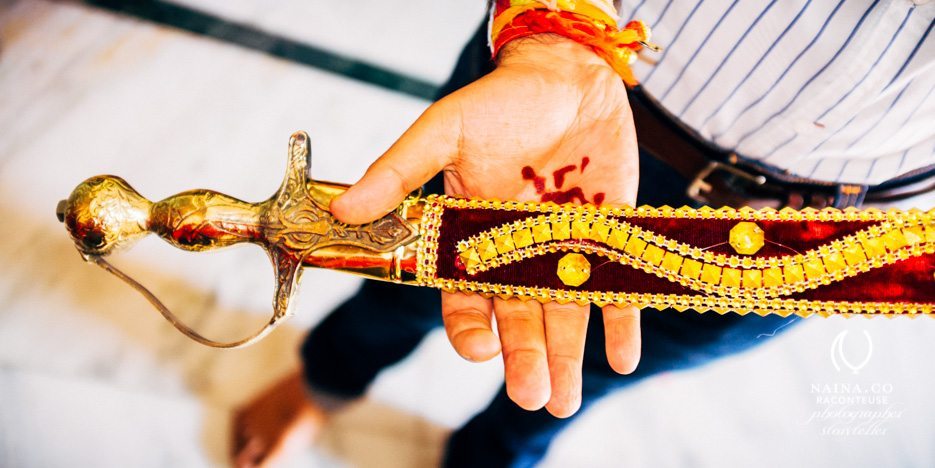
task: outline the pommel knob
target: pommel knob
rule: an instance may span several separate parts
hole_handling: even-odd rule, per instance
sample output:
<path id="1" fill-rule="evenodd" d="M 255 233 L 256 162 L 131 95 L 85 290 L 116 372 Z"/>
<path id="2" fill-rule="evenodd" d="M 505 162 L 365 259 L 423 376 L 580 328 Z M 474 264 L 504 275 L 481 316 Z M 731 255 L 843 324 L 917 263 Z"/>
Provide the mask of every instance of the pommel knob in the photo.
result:
<path id="1" fill-rule="evenodd" d="M 60 221 L 64 222 L 81 255 L 106 255 L 122 247 L 130 245 L 148 232 L 149 222 L 152 203 L 137 192 L 124 180 L 115 176 L 103 175 L 89 178 L 76 187 L 67 200 L 60 201 L 56 212 Z"/>

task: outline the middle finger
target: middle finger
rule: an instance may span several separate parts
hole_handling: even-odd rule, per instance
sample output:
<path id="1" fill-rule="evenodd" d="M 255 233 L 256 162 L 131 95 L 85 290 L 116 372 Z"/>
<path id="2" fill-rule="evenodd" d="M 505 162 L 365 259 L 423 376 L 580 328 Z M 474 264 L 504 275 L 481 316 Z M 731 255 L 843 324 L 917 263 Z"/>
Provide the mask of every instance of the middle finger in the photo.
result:
<path id="1" fill-rule="evenodd" d="M 537 410 L 544 406 L 551 396 L 547 357 L 542 305 L 535 300 L 521 301 L 517 299 L 506 300 L 494 298 L 494 308 L 501 344 L 504 363 L 506 390 L 510 399 L 526 410 Z"/>
<path id="2" fill-rule="evenodd" d="M 582 366 L 590 309 L 590 305 L 560 304 L 552 302 L 543 305 L 548 359 L 551 381 L 552 396 L 546 407 L 550 413 L 557 417 L 569 417 L 577 411 L 581 404 L 582 378 Z"/>

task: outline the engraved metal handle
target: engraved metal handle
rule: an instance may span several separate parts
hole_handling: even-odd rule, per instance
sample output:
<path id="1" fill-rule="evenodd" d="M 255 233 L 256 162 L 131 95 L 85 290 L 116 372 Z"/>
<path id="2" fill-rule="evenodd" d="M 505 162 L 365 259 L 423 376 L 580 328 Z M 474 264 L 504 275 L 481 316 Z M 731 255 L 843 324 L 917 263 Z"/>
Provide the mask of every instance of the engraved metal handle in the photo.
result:
<path id="1" fill-rule="evenodd" d="M 154 203 L 141 196 L 124 180 L 115 176 L 97 176 L 86 180 L 76 187 L 68 199 L 59 203 L 57 213 L 84 259 L 103 268 L 139 291 L 181 332 L 201 343 L 215 347 L 232 348 L 245 346 L 261 338 L 289 316 L 303 266 L 327 267 L 360 274 L 371 278 L 410 283 L 415 250 L 410 246 L 417 237 L 422 202 L 415 193 L 391 214 L 366 225 L 347 225 L 336 220 L 329 211 L 330 200 L 347 189 L 346 185 L 310 180 L 308 173 L 311 155 L 308 134 L 299 131 L 290 138 L 287 174 L 279 190 L 268 200 L 252 204 L 211 190 L 194 190 L 181 193 Z M 232 342 L 219 342 L 206 338 L 184 324 L 147 289 L 104 259 L 107 255 L 128 247 L 149 233 L 155 233 L 175 247 L 190 251 L 205 251 L 243 243 L 259 245 L 267 252 L 274 266 L 276 283 L 272 318 L 263 328 L 250 337 Z"/>

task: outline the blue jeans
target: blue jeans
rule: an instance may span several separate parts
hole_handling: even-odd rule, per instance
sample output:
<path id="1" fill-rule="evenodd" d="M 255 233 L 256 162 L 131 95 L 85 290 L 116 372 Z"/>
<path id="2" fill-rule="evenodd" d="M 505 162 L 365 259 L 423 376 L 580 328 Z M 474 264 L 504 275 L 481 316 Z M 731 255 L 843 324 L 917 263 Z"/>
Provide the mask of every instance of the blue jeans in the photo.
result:
<path id="1" fill-rule="evenodd" d="M 357 293 L 329 315 L 311 332 L 301 350 L 307 379 L 312 388 L 342 398 L 360 397 L 380 371 L 400 361 L 410 353 L 429 332 L 442 325 L 439 292 L 431 289 L 409 287 L 367 280 Z M 624 376 L 614 373 L 605 358 L 603 321 L 594 316 L 589 322 L 583 367 L 582 411 L 603 396 L 661 372 L 693 368 L 722 356 L 740 352 L 764 341 L 791 320 L 775 316 L 767 317 L 709 313 L 646 310 L 642 315 L 642 360 L 634 374 Z M 511 403 L 502 386 L 489 406 L 450 436 L 445 457 L 445 466 L 531 466 L 542 458 L 553 438 L 576 418 L 558 419 L 543 410 L 528 412 Z M 694 204 L 684 195 L 687 182 L 670 168 L 649 155 L 640 153 L 640 171 L 639 204 L 679 206 Z M 443 95 L 469 83 L 490 70 L 485 34 L 482 27 L 463 52 Z M 443 192 L 440 176 L 425 186 L 428 193 Z M 601 312 L 592 306 L 592 315 Z"/>

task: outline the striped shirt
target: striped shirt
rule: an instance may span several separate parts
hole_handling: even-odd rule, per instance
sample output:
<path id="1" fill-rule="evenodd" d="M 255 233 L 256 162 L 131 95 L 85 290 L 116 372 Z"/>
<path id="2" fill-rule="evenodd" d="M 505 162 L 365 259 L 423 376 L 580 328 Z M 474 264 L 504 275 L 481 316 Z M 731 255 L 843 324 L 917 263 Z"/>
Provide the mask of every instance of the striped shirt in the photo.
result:
<path id="1" fill-rule="evenodd" d="M 935 164 L 935 39 L 931 34 L 935 12 L 935 0 L 766 0 L 762 1 L 712 0 L 624 0 L 618 3 L 623 22 L 639 18 L 652 27 L 652 41 L 666 48 L 660 54 L 645 50 L 633 68 L 645 91 L 681 122 L 715 145 L 797 176 L 826 181 L 871 185 Z"/>

